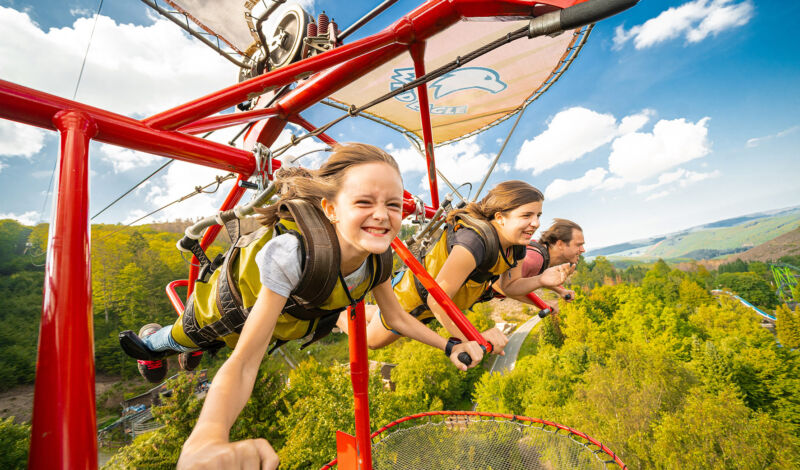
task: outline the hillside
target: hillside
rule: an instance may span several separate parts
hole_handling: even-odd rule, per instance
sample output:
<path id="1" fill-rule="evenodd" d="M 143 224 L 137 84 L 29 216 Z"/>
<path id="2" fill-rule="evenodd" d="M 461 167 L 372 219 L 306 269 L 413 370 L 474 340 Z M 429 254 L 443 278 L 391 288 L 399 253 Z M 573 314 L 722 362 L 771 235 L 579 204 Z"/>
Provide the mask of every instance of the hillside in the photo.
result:
<path id="1" fill-rule="evenodd" d="M 796 228 L 790 232 L 786 233 L 746 251 L 729 257 L 727 261 L 733 260 L 737 258 L 746 261 L 767 261 L 776 260 L 784 256 L 796 256 L 800 255 L 800 228 Z"/>
<path id="2" fill-rule="evenodd" d="M 643 260 L 689 258 L 698 260 L 717 258 L 725 255 L 738 254 L 800 228 L 800 206 L 785 209 L 746 215 L 713 222 L 665 235 L 627 242 L 593 250 L 587 253 L 588 260 L 598 256 L 605 256 L 612 259 L 630 258 Z"/>

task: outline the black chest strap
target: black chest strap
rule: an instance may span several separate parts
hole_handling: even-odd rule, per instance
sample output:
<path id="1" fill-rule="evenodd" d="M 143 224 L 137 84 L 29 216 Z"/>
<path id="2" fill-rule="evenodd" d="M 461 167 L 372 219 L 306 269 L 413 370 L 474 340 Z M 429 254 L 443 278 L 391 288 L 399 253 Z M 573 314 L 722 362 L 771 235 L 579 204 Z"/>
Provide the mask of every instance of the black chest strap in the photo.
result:
<path id="1" fill-rule="evenodd" d="M 539 275 L 543 272 L 548 268 L 550 263 L 550 259 L 549 250 L 547 245 L 535 240 L 531 240 L 528 245 L 533 248 L 540 253 L 543 259 L 542 265 L 540 271 L 534 275 Z"/>

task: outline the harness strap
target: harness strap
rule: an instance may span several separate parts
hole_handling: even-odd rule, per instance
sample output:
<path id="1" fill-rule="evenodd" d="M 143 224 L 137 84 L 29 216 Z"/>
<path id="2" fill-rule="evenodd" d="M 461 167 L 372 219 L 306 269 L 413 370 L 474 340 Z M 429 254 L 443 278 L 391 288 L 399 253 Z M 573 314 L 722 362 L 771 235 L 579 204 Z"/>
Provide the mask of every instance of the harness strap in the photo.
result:
<path id="1" fill-rule="evenodd" d="M 537 250 L 541 254 L 543 258 L 543 262 L 540 271 L 536 274 L 538 275 L 540 274 L 549 267 L 550 261 L 549 250 L 547 245 L 542 243 L 535 240 L 531 240 L 528 245 Z"/>
<path id="2" fill-rule="evenodd" d="M 299 284 L 294 291 L 293 295 L 312 305 L 317 305 L 322 303 L 329 297 L 337 282 L 336 274 L 338 273 L 341 262 L 340 248 L 334 227 L 324 216 L 321 211 L 309 202 L 304 200 L 297 199 L 283 203 L 280 209 L 287 208 L 303 235 L 302 244 L 305 250 L 305 260 Z"/>

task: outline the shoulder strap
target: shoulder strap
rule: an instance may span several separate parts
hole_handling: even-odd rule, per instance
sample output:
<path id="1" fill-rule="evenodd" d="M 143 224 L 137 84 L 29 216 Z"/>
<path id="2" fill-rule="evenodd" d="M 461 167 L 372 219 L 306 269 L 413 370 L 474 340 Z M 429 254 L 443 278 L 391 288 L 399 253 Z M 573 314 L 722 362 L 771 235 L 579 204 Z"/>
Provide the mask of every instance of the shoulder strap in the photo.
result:
<path id="1" fill-rule="evenodd" d="M 371 290 L 384 282 L 390 278 L 392 274 L 393 264 L 393 260 L 392 249 L 390 248 L 379 255 L 372 255 L 375 260 L 375 271 L 372 282 L 368 290 Z"/>
<path id="2" fill-rule="evenodd" d="M 485 246 L 484 260 L 479 260 L 475 271 L 483 272 L 487 272 L 496 264 L 500 249 L 500 244 L 498 236 L 494 228 L 490 222 L 464 214 L 460 214 L 456 216 L 455 226 L 460 222 L 466 227 L 476 231 L 484 242 Z"/>
<path id="3" fill-rule="evenodd" d="M 550 260 L 549 251 L 548 247 L 544 244 L 540 243 L 541 242 L 535 240 L 531 240 L 528 245 L 539 251 L 543 258 L 543 262 L 539 274 L 540 274 L 549 267 Z"/>
<path id="4" fill-rule="evenodd" d="M 300 281 L 292 294 L 312 305 L 321 304 L 329 297 L 337 282 L 341 263 L 339 244 L 334 228 L 318 208 L 309 202 L 301 199 L 295 199 L 282 203 L 281 208 L 287 209 L 300 229 L 305 257 Z"/>

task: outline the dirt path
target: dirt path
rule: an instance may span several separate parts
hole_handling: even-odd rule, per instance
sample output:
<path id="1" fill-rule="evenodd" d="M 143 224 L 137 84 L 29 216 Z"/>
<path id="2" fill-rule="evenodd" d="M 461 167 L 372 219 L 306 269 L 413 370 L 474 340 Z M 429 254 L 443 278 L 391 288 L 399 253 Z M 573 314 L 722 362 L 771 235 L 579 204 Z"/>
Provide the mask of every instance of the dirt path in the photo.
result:
<path id="1" fill-rule="evenodd" d="M 22 385 L 0 393 L 0 418 L 14 417 L 16 422 L 31 422 L 32 414 L 34 390 L 34 385 Z M 96 396 L 100 396 L 105 391 L 121 380 L 119 377 L 99 375 L 96 378 Z"/>

